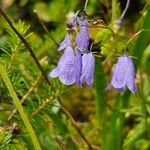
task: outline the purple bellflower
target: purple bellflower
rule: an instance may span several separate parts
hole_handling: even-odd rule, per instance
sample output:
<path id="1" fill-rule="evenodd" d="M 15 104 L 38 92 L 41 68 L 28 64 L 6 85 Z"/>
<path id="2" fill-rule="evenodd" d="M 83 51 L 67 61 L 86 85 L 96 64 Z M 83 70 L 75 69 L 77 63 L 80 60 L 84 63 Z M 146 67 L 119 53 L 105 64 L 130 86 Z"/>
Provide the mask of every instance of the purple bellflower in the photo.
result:
<path id="1" fill-rule="evenodd" d="M 58 51 L 64 50 L 69 44 L 70 46 L 70 39 L 69 34 L 66 34 L 65 38 L 64 39 L 61 43 L 58 49 Z"/>
<path id="2" fill-rule="evenodd" d="M 74 84 L 76 79 L 76 75 L 75 70 L 76 70 L 75 66 L 76 68 L 75 57 L 76 59 L 74 50 L 71 46 L 71 38 L 69 32 L 68 32 L 65 37 L 63 41 L 61 43 L 58 49 L 58 51 L 60 51 L 64 50 L 64 53 L 60 59 L 56 68 L 52 70 L 49 74 L 49 77 L 54 78 L 58 77 L 63 84 L 68 85 Z M 76 24 L 76 22 L 75 17 L 72 17 L 71 19 L 67 21 L 67 25 L 71 27 L 75 26 Z"/>
<path id="3" fill-rule="evenodd" d="M 90 87 L 92 87 L 93 83 L 94 69 L 95 60 L 94 57 L 91 52 L 88 51 L 89 41 L 89 30 L 87 22 L 83 19 L 79 18 L 77 16 L 72 18 L 67 21 L 67 27 L 71 29 L 71 30 L 75 29 L 72 27 L 78 27 L 79 29 L 79 33 L 78 31 L 74 41 L 75 42 L 74 46 L 76 47 L 72 46 L 72 40 L 71 33 L 69 30 L 64 39 L 61 43 L 58 49 L 58 51 L 60 51 L 64 50 L 64 54 L 63 55 L 60 59 L 58 63 L 57 67 L 50 72 L 49 77 L 53 78 L 58 77 L 62 83 L 66 85 L 70 85 L 75 83 L 81 87 L 83 83 L 88 83 L 86 84 Z"/>
<path id="4" fill-rule="evenodd" d="M 134 66 L 131 58 L 125 55 L 124 55 L 120 57 L 119 58 L 117 62 L 113 71 L 112 79 L 110 84 L 109 84 L 107 88 L 108 90 L 114 88 L 115 88 L 118 93 L 120 93 L 126 90 L 127 87 L 132 93 L 136 93 L 137 91 L 134 81 L 135 81 L 135 75 Z"/>
<path id="5" fill-rule="evenodd" d="M 58 77 L 59 77 L 59 78 L 62 83 L 66 85 L 70 85 L 74 83 L 75 81 L 75 56 L 73 52 L 73 50 L 71 46 L 67 46 L 62 57 L 60 59 L 58 63 L 58 66 L 50 72 L 49 77 L 53 78 Z"/>
<path id="6" fill-rule="evenodd" d="M 76 71 L 75 69 L 76 76 L 76 80 L 75 82 L 78 86 L 82 87 L 81 78 L 80 80 L 82 68 L 82 56 L 80 51 L 76 48 L 75 47 L 76 52 L 75 63 L 75 67 Z"/>
<path id="7" fill-rule="evenodd" d="M 82 66 L 81 79 L 81 83 L 85 83 L 86 82 L 89 87 L 92 87 L 93 85 L 94 72 L 95 64 L 95 59 L 91 52 L 87 53 L 84 53 L 82 57 Z"/>
<path id="8" fill-rule="evenodd" d="M 80 30 L 76 38 L 76 45 L 78 49 L 82 52 L 84 52 L 87 48 L 88 50 L 89 42 L 89 30 L 88 25 L 86 21 L 82 19 L 83 20 L 79 19 L 78 18 L 78 22 Z"/>
<path id="9" fill-rule="evenodd" d="M 80 85 L 81 87 L 83 83 L 87 83 L 88 86 L 91 87 L 93 86 L 94 70 L 95 66 L 95 59 L 91 52 L 90 53 L 88 49 L 89 47 L 89 29 L 88 25 L 86 21 L 82 19 L 78 19 L 78 22 L 80 30 L 76 38 L 76 45 L 79 52 L 77 53 L 81 53 L 80 56 L 82 53 L 82 57 L 80 57 L 80 61 L 83 61 L 79 63 L 81 64 L 80 70 L 81 68 L 80 72 L 81 70 L 80 77 Z"/>

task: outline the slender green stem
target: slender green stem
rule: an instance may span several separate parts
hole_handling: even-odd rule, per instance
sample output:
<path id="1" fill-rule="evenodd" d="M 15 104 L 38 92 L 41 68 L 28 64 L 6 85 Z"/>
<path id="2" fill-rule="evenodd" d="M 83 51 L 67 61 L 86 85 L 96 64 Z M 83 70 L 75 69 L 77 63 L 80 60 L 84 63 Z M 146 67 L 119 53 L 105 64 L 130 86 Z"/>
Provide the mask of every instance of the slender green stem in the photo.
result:
<path id="1" fill-rule="evenodd" d="M 32 140 L 33 144 L 35 148 L 35 150 L 41 150 L 40 145 L 33 129 L 28 119 L 27 115 L 26 115 L 22 106 L 17 96 L 16 92 L 15 92 L 10 80 L 7 74 L 6 69 L 2 66 L 4 65 L 0 64 L 0 73 L 3 79 L 3 80 L 7 87 L 9 91 L 15 105 L 18 110 L 23 121 Z"/>
<path id="2" fill-rule="evenodd" d="M 141 29 L 141 30 L 134 34 L 127 42 L 125 48 L 127 48 L 127 47 L 132 40 L 144 31 L 146 31 L 150 32 L 150 30 L 146 29 Z"/>
<path id="3" fill-rule="evenodd" d="M 131 0 L 127 0 L 126 6 L 120 18 L 120 20 L 124 20 L 123 19 L 129 7 L 130 1 Z"/>
<path id="4" fill-rule="evenodd" d="M 123 9 L 123 13 L 121 15 L 119 19 L 115 19 L 118 18 L 114 16 L 117 15 L 113 13 L 115 12 L 116 14 L 116 10 L 117 0 L 113 0 L 112 3 L 112 23 L 115 25 L 114 28 L 115 33 L 119 31 L 117 30 L 120 30 L 121 27 L 125 16 L 128 9 L 129 8 L 130 0 L 127 0 L 126 6 L 124 10 Z"/>
<path id="5" fill-rule="evenodd" d="M 84 9 L 85 13 L 86 12 L 87 4 L 88 4 L 88 0 L 86 0 L 85 2 Z"/>
<path id="6" fill-rule="evenodd" d="M 117 6 L 117 0 L 112 0 L 112 18 L 111 16 L 112 20 L 112 24 L 114 24 L 114 22 L 117 17 L 117 8 L 119 8 L 115 6 Z"/>

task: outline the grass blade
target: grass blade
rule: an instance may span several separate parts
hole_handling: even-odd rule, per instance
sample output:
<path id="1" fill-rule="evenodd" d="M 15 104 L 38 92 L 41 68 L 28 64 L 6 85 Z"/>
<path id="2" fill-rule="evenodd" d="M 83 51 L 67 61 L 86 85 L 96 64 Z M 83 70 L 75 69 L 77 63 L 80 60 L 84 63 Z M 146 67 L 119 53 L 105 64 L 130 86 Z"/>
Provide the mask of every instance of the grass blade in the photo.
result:
<path id="1" fill-rule="evenodd" d="M 149 39 L 150 32 L 146 31 L 143 31 L 139 36 L 136 42 L 133 52 L 133 56 L 137 57 L 138 59 L 135 63 L 135 64 L 136 70 L 137 68 L 140 63 L 142 59 L 143 54 L 146 47 L 147 43 Z M 147 12 L 144 20 L 143 23 L 142 29 L 150 29 L 150 6 L 147 10 Z"/>
<path id="2" fill-rule="evenodd" d="M 107 103 L 106 90 L 105 91 L 106 87 L 106 83 L 105 80 L 104 71 L 101 61 L 99 58 L 96 58 L 95 74 L 95 94 L 96 104 L 98 117 L 99 121 L 101 119 Z"/>
<path id="3" fill-rule="evenodd" d="M 3 80 L 7 87 L 13 100 L 15 105 L 18 110 L 23 121 L 32 140 L 33 144 L 35 148 L 35 150 L 41 150 L 40 145 L 33 129 L 28 119 L 27 115 L 26 115 L 22 106 L 17 96 L 16 92 L 15 92 L 10 80 L 8 77 L 6 70 L 2 65 L 1 63 L 0 65 L 0 73 L 3 79 Z"/>

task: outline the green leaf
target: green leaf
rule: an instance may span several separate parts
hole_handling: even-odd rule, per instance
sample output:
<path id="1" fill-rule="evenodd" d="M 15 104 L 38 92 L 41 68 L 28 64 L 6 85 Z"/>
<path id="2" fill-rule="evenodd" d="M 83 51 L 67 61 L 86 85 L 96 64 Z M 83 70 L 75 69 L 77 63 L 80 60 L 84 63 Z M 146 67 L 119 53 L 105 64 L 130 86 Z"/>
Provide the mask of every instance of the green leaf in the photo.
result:
<path id="1" fill-rule="evenodd" d="M 137 68 L 140 63 L 142 59 L 143 54 L 145 49 L 150 36 L 150 32 L 146 31 L 143 31 L 139 36 L 137 40 L 134 48 L 133 55 L 134 56 L 138 58 L 136 62 L 135 63 L 135 64 L 136 70 Z M 150 29 L 150 6 L 147 10 L 147 12 L 145 17 L 143 21 L 143 24 L 142 29 Z"/>
<path id="2" fill-rule="evenodd" d="M 105 79 L 104 70 L 104 69 L 102 65 L 101 60 L 98 58 L 96 58 L 95 74 L 94 84 L 95 88 L 95 95 L 96 105 L 98 118 L 99 120 L 101 119 L 107 103 L 106 90 L 105 91 L 106 87 Z"/>

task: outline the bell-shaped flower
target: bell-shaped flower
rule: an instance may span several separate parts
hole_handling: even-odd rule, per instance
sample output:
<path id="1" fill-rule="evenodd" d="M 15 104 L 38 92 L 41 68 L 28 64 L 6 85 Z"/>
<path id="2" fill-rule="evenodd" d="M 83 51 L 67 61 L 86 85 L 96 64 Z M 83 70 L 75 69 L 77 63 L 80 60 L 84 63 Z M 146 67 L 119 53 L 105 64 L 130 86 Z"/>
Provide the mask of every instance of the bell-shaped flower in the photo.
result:
<path id="1" fill-rule="evenodd" d="M 85 83 L 86 82 L 89 87 L 92 87 L 93 85 L 94 72 L 95 64 L 95 59 L 93 55 L 91 54 L 93 53 L 88 52 L 90 53 L 84 53 L 82 57 L 82 66 L 81 79 L 81 83 Z"/>
<path id="2" fill-rule="evenodd" d="M 89 29 L 88 25 L 86 21 L 82 19 L 78 19 L 78 22 L 80 30 L 78 34 L 77 33 L 76 41 L 76 45 L 78 49 L 82 52 L 84 52 L 87 48 L 88 50 L 89 42 Z"/>
<path id="3" fill-rule="evenodd" d="M 76 79 L 75 68 L 75 56 L 73 52 L 73 50 L 71 46 L 67 46 L 62 57 L 61 58 L 58 63 L 58 66 L 50 72 L 49 77 L 53 78 L 58 77 L 59 77 L 60 80 L 63 84 L 68 85 L 74 84 Z"/>
<path id="4" fill-rule="evenodd" d="M 91 54 L 93 53 L 88 52 L 89 40 L 89 28 L 87 22 L 83 19 L 77 17 L 78 12 L 77 11 L 76 15 L 67 20 L 67 26 L 68 32 L 65 37 L 63 41 L 61 43 L 58 49 L 58 51 L 64 50 L 64 54 L 63 55 L 59 61 L 57 67 L 50 72 L 49 77 L 54 78 L 58 77 L 62 83 L 66 85 L 70 85 L 75 83 L 81 87 L 83 83 L 88 83 L 86 84 L 90 87 L 92 87 L 93 83 L 94 71 L 95 60 L 93 55 Z M 73 34 L 72 30 L 75 30 L 77 34 L 74 34 Z M 79 26 L 79 32 L 76 30 L 74 29 L 78 28 Z"/>
<path id="5" fill-rule="evenodd" d="M 64 50 L 70 43 L 70 39 L 69 34 L 66 34 L 65 38 L 64 39 L 60 44 L 59 49 L 58 47 L 58 51 Z"/>
<path id="6" fill-rule="evenodd" d="M 76 54 L 75 59 L 75 67 L 76 71 L 75 69 L 76 77 L 76 84 L 81 87 L 82 87 L 82 84 L 80 79 L 81 75 L 82 67 L 82 56 L 80 51 L 76 48 L 75 49 Z"/>
<path id="7" fill-rule="evenodd" d="M 111 82 L 108 86 L 107 89 L 111 89 L 112 88 L 116 89 L 116 91 L 120 93 L 123 92 L 127 87 L 132 93 L 136 93 L 137 91 L 135 84 L 135 75 L 134 66 L 131 58 L 125 55 L 124 55 L 120 57 L 119 58 L 114 68 Z"/>

